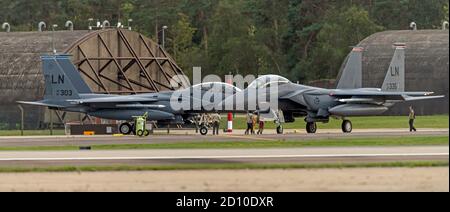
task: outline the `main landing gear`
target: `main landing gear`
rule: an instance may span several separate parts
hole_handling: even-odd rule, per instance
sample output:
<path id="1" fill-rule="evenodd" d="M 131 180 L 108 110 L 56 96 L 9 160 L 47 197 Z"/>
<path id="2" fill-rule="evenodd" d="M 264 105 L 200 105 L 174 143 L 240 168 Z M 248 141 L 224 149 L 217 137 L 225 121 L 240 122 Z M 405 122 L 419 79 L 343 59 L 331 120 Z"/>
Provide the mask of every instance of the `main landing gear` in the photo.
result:
<path id="1" fill-rule="evenodd" d="M 353 131 L 353 127 L 352 122 L 348 120 L 344 120 L 341 127 L 342 127 L 342 132 L 347 134 L 352 132 Z M 308 122 L 306 126 L 306 130 L 308 134 L 314 134 L 316 133 L 318 128 L 317 129 L 317 124 L 314 122 Z"/>
<path id="2" fill-rule="evenodd" d="M 351 133 L 353 129 L 352 122 L 348 120 L 344 120 L 342 124 L 342 131 L 345 133 Z"/>
<path id="3" fill-rule="evenodd" d="M 131 124 L 127 122 L 124 123 L 119 126 L 119 130 L 121 134 L 125 135 L 129 135 L 133 133 L 134 131 L 134 125 Z"/>

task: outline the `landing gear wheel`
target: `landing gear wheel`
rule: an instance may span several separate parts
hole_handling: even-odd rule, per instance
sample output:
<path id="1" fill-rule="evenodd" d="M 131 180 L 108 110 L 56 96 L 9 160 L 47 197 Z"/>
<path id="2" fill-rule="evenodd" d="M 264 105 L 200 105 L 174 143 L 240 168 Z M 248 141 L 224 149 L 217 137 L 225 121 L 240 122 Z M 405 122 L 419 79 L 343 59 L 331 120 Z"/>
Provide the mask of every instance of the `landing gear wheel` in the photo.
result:
<path id="1" fill-rule="evenodd" d="M 351 133 L 353 129 L 353 127 L 351 121 L 347 120 L 344 120 L 342 124 L 342 131 L 345 133 Z"/>
<path id="2" fill-rule="evenodd" d="M 142 137 L 144 136 L 144 131 L 142 130 L 138 130 L 137 132 L 137 136 Z"/>
<path id="3" fill-rule="evenodd" d="M 308 134 L 315 134 L 317 131 L 317 124 L 314 122 L 308 122 L 306 126 L 306 130 Z"/>
<path id="4" fill-rule="evenodd" d="M 204 136 L 206 136 L 208 133 L 208 128 L 203 126 L 203 127 L 200 128 L 200 134 Z"/>
<path id="5" fill-rule="evenodd" d="M 144 136 L 147 137 L 150 135 L 150 131 L 149 130 L 145 130 L 144 132 Z"/>
<path id="6" fill-rule="evenodd" d="M 282 125 L 281 125 L 277 127 L 277 134 L 283 134 L 284 133 L 284 129 Z"/>
<path id="7" fill-rule="evenodd" d="M 120 125 L 119 129 L 120 133 L 125 135 L 129 135 L 131 134 L 133 130 L 132 131 L 133 127 L 128 123 L 124 123 Z"/>

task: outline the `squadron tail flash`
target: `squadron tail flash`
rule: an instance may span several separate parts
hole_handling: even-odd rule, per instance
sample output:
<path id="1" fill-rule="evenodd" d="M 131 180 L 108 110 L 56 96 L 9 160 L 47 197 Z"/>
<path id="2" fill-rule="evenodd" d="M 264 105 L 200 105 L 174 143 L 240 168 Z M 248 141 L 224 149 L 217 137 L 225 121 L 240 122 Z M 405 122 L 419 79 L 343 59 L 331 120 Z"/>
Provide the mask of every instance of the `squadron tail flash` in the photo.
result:
<path id="1" fill-rule="evenodd" d="M 393 92 L 404 92 L 405 90 L 405 53 L 406 45 L 404 44 L 394 44 L 395 50 L 394 57 L 393 57 L 382 87 L 382 91 Z"/>
<path id="2" fill-rule="evenodd" d="M 67 74 L 65 74 L 60 63 L 58 62 L 57 57 L 59 56 L 44 56 L 40 58 L 42 59 L 43 70 L 45 81 L 45 89 L 44 100 L 55 100 L 74 99 L 79 99 L 79 94 L 73 85 Z"/>
<path id="3" fill-rule="evenodd" d="M 86 83 L 82 78 L 80 74 L 76 68 L 73 64 L 68 55 L 60 55 L 56 57 L 57 64 L 58 63 L 59 63 L 62 70 L 69 78 L 76 90 L 81 94 L 88 94 L 92 93 L 92 92 L 89 87 Z"/>

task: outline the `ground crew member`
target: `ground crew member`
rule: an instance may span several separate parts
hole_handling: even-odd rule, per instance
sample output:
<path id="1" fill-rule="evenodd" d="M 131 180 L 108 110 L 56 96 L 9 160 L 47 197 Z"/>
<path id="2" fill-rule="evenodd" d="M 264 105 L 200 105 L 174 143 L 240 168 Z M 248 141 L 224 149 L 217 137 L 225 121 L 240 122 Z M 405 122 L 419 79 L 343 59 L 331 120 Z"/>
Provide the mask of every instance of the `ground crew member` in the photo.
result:
<path id="1" fill-rule="evenodd" d="M 256 129 L 258 122 L 258 117 L 256 112 L 252 114 L 252 135 L 255 135 L 256 133 Z"/>
<path id="2" fill-rule="evenodd" d="M 261 118 L 260 114 L 258 117 L 259 126 L 258 135 L 262 135 L 264 131 L 265 123 L 263 119 L 264 118 Z"/>
<path id="3" fill-rule="evenodd" d="M 253 122 L 252 115 L 249 111 L 247 114 L 247 120 L 246 118 L 247 126 L 247 130 L 245 131 L 245 135 L 250 135 L 248 134 L 252 133 L 253 127 Z"/>
<path id="4" fill-rule="evenodd" d="M 219 135 L 220 124 L 221 120 L 221 116 L 218 114 L 214 114 L 212 115 L 213 131 L 213 135 Z"/>
<path id="5" fill-rule="evenodd" d="M 409 110 L 410 108 L 409 120 L 410 132 L 414 132 L 412 131 L 416 132 L 417 130 L 414 126 L 415 118 L 416 120 L 416 115 L 413 107 L 411 105 L 410 107 Z"/>

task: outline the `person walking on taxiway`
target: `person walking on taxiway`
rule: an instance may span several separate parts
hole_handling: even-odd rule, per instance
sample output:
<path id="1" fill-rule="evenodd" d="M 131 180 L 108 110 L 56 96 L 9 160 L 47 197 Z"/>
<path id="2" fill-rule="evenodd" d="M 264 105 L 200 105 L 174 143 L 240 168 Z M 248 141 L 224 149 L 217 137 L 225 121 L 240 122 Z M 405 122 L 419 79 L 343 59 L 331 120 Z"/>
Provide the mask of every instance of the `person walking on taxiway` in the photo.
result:
<path id="1" fill-rule="evenodd" d="M 256 112 L 252 114 L 252 135 L 255 135 L 256 133 L 256 129 L 258 122 L 258 117 L 257 112 Z"/>
<path id="2" fill-rule="evenodd" d="M 416 115 L 413 107 L 411 105 L 409 109 L 410 111 L 409 116 L 409 120 L 410 132 L 417 132 L 417 130 L 414 125 L 415 119 L 416 119 Z"/>
<path id="3" fill-rule="evenodd" d="M 220 114 L 214 114 L 212 115 L 213 131 L 213 135 L 219 135 L 219 131 L 220 127 L 221 118 Z"/>
<path id="4" fill-rule="evenodd" d="M 259 129 L 257 134 L 260 135 L 262 135 L 264 131 L 265 126 L 265 122 L 263 118 L 262 119 L 261 115 L 258 115 Z"/>
<path id="5" fill-rule="evenodd" d="M 250 135 L 248 134 L 252 133 L 253 127 L 253 120 L 252 115 L 249 111 L 247 114 L 246 120 L 247 124 L 247 128 L 245 132 L 245 135 Z"/>

